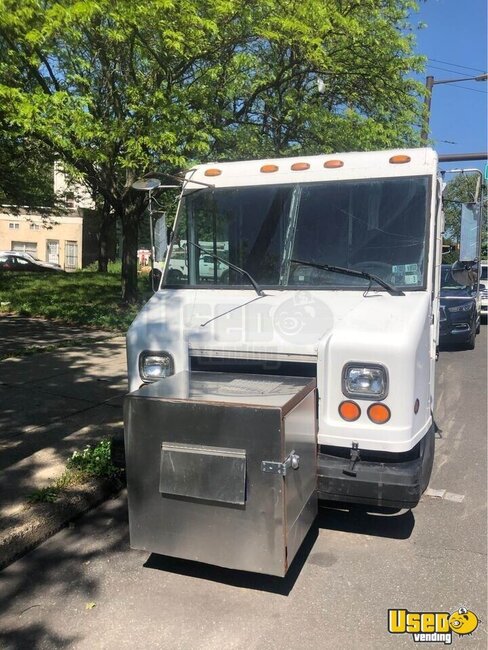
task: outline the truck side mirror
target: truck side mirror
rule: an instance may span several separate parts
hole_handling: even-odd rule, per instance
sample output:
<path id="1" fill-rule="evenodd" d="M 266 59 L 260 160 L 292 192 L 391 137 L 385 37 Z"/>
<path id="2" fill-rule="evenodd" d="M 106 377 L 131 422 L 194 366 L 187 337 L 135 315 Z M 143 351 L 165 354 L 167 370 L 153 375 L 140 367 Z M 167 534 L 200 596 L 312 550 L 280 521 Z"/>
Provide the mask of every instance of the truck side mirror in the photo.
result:
<path id="1" fill-rule="evenodd" d="M 474 263 L 479 257 L 480 229 L 480 206 L 476 203 L 468 203 L 462 204 L 461 219 L 460 250 L 459 261 L 465 263 Z"/>
<path id="2" fill-rule="evenodd" d="M 166 222 L 166 214 L 164 213 L 156 219 L 154 225 L 154 241 L 155 257 L 154 262 L 155 264 L 164 262 L 168 245 L 168 236 Z"/>
<path id="3" fill-rule="evenodd" d="M 153 248 L 154 258 L 152 261 L 152 269 L 150 275 L 150 285 L 153 292 L 157 292 L 162 276 L 162 266 L 165 260 L 168 246 L 168 233 L 166 223 L 166 213 L 163 212 L 153 223 Z"/>
<path id="4" fill-rule="evenodd" d="M 454 262 L 451 268 L 451 273 L 452 277 L 456 283 L 462 286 L 472 286 L 477 284 L 478 278 L 477 267 L 475 262 L 463 262 L 460 260 L 455 262 Z"/>

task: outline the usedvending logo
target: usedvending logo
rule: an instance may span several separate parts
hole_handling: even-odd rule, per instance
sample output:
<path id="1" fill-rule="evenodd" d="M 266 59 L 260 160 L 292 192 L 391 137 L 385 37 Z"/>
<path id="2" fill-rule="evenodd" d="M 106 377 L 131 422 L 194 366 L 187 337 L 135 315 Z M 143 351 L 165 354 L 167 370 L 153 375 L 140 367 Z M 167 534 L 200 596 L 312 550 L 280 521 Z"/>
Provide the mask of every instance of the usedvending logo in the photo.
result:
<path id="1" fill-rule="evenodd" d="M 410 634 L 415 642 L 436 642 L 452 645 L 453 633 L 460 636 L 471 635 L 479 625 L 479 620 L 476 614 L 465 607 L 461 607 L 451 614 L 447 612 L 410 612 L 405 609 L 388 609 L 388 631 L 392 634 Z"/>

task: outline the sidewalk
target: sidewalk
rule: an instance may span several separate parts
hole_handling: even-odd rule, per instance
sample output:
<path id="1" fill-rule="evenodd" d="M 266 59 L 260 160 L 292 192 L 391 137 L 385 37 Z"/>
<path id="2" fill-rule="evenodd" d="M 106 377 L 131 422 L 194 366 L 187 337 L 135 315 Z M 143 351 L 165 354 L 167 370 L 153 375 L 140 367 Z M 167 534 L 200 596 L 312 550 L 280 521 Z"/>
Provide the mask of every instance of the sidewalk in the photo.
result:
<path id="1" fill-rule="evenodd" d="M 60 343 L 76 341 L 84 342 L 91 339 L 112 338 L 114 333 L 97 331 L 80 327 L 61 324 L 39 318 L 28 318 L 6 314 L 0 314 L 0 360 L 13 351 L 42 347 L 49 347 Z"/>
<path id="2" fill-rule="evenodd" d="M 0 361 L 0 566 L 5 563 L 6 546 L 2 546 L 2 540 L 12 548 L 12 530 L 21 541 L 23 531 L 30 531 L 26 538 L 32 547 L 32 520 L 43 516 L 43 507 L 28 506 L 26 497 L 35 490 L 46 486 L 63 473 L 67 460 L 75 450 L 81 450 L 88 444 L 94 444 L 107 435 L 121 439 L 123 435 L 122 409 L 123 397 L 127 390 L 125 348 L 125 337 L 111 333 L 59 326 L 35 319 L 18 319 L 0 316 L 0 337 L 2 354 L 22 349 L 46 346 L 48 351 Z M 73 341 L 73 345 L 52 349 L 56 345 L 65 340 Z M 86 509 L 85 494 L 77 496 Z M 51 533 L 44 532 L 44 539 Z"/>

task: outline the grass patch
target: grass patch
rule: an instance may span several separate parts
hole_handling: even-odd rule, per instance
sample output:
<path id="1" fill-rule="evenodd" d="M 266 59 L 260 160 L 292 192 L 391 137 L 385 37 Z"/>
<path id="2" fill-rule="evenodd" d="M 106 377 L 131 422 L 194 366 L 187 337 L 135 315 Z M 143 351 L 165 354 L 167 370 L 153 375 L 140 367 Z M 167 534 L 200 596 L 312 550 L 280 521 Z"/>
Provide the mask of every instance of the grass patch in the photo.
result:
<path id="1" fill-rule="evenodd" d="M 65 471 L 62 476 L 57 479 L 49 486 L 37 489 L 28 495 L 28 500 L 32 503 L 52 503 L 56 501 L 64 490 L 71 485 L 78 483 L 83 482 L 82 478 L 78 476 L 73 472 Z"/>
<path id="2" fill-rule="evenodd" d="M 125 332 L 141 307 L 151 294 L 148 290 L 147 275 L 140 275 L 139 280 L 139 289 L 142 297 L 139 304 L 127 306 L 120 301 L 120 276 L 115 273 L 102 274 L 88 271 L 81 271 L 67 274 L 21 273 L 2 273 L 0 288 L 0 313 L 15 313 L 22 316 L 54 319 L 64 323 Z"/>
<path id="3" fill-rule="evenodd" d="M 102 439 L 93 449 L 88 444 L 82 452 L 75 451 L 67 464 L 67 471 L 72 470 L 87 476 L 108 477 L 115 476 L 119 471 L 112 462 L 112 444 L 109 438 Z"/>
<path id="4" fill-rule="evenodd" d="M 104 438 L 93 448 L 89 445 L 81 452 L 75 451 L 67 463 L 66 469 L 60 477 L 53 481 L 51 485 L 35 490 L 27 497 L 31 503 L 54 503 L 68 487 L 83 483 L 92 478 L 107 479 L 114 478 L 120 475 L 121 471 L 112 463 L 112 444 L 110 439 Z"/>

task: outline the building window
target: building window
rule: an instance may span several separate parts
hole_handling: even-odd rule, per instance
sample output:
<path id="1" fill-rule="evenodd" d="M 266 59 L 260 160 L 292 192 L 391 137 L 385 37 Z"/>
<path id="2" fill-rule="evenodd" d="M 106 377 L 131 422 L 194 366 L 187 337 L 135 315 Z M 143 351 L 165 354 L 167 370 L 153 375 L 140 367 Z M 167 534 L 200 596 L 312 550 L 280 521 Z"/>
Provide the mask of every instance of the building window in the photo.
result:
<path id="1" fill-rule="evenodd" d="M 40 224 L 34 223 L 30 223 L 30 230 L 36 230 L 36 231 L 40 230 Z"/>
<path id="2" fill-rule="evenodd" d="M 9 225 L 9 229 L 19 230 L 20 225 L 21 224 L 17 223 L 10 222 Z"/>
<path id="3" fill-rule="evenodd" d="M 67 191 L 65 194 L 65 204 L 67 208 L 69 208 L 73 209 L 76 207 L 75 202 L 75 196 L 73 191 Z"/>
<path id="4" fill-rule="evenodd" d="M 37 243 L 33 242 L 29 242 L 11 241 L 11 250 L 18 252 L 29 253 L 36 257 L 37 255 Z"/>

